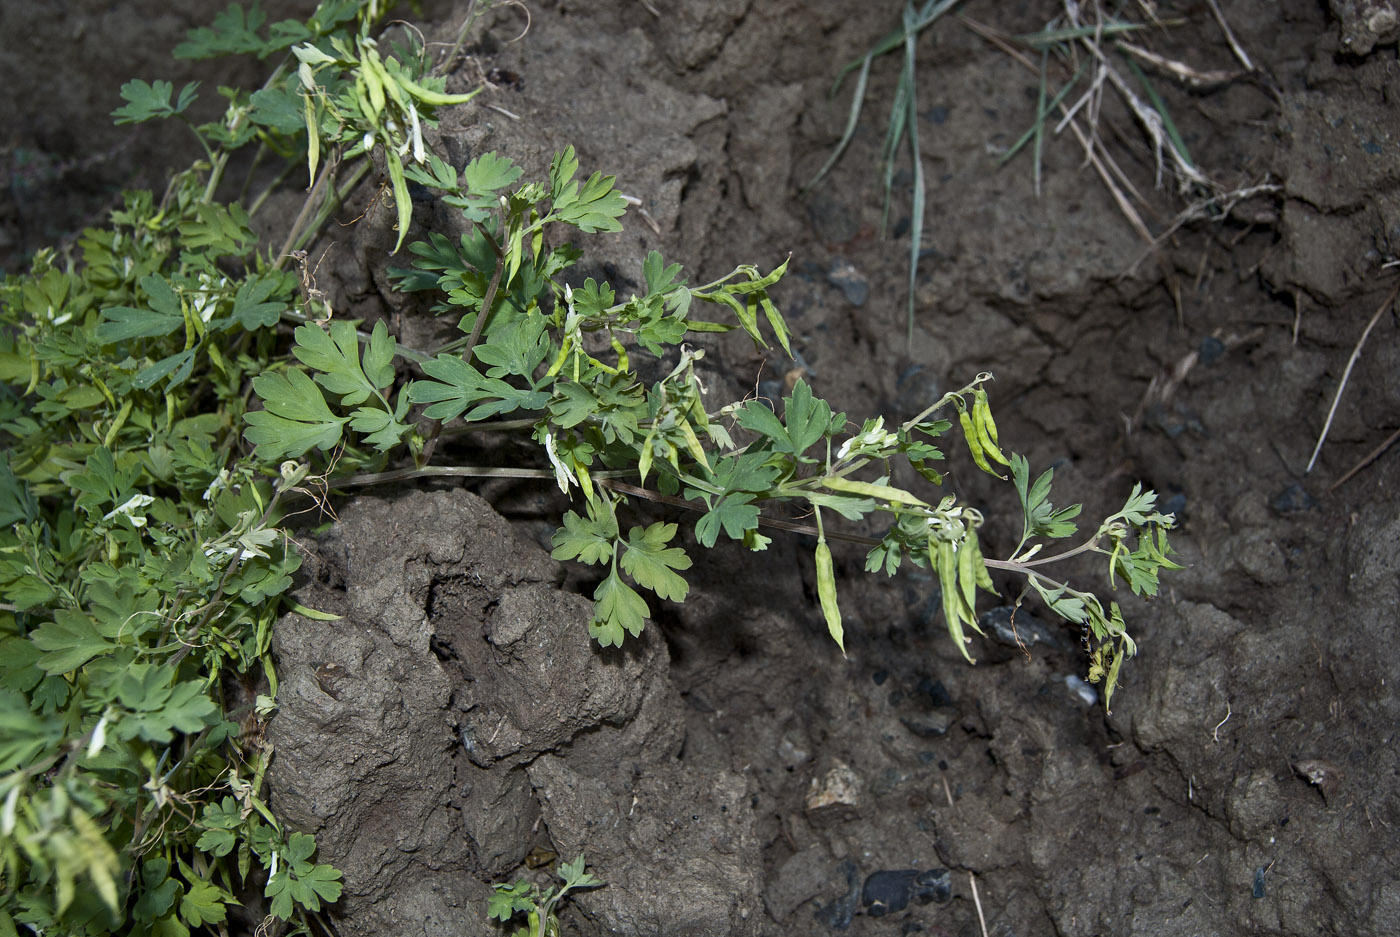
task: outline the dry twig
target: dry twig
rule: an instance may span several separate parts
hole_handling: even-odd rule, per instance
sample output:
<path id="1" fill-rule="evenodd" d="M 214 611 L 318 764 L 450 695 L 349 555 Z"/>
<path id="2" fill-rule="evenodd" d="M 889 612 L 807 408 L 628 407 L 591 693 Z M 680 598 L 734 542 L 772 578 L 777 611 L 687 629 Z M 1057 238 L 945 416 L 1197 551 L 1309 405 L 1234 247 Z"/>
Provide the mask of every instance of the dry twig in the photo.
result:
<path id="1" fill-rule="evenodd" d="M 1383 314 L 1392 304 L 1400 292 L 1400 285 L 1397 286 L 1377 309 L 1371 318 L 1353 350 L 1332 402 L 1323 428 L 1304 474 L 1311 472 L 1332 424 L 1340 399 L 1363 347 L 1370 333 Z"/>

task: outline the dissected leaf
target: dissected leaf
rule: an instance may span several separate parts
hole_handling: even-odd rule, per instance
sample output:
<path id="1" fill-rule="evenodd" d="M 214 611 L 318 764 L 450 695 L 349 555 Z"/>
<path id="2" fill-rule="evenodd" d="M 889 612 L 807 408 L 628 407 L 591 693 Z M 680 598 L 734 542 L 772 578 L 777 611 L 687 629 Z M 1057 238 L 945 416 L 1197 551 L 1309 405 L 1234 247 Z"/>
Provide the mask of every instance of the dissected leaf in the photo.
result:
<path id="1" fill-rule="evenodd" d="M 245 438 L 256 446 L 261 456 L 271 460 L 286 457 L 299 457 L 312 448 L 328 450 L 340 441 L 343 426 L 350 418 L 335 416 L 328 407 L 319 387 L 299 369 L 291 368 L 284 374 L 267 372 L 252 380 L 253 389 L 263 401 L 265 410 L 247 412 L 243 417 L 248 426 L 244 432 Z"/>
<path id="2" fill-rule="evenodd" d="M 589 627 L 590 635 L 603 646 L 621 646 L 624 631 L 635 637 L 640 636 L 650 612 L 645 600 L 618 576 L 614 568 L 607 578 L 599 585 L 594 594 L 595 603 L 594 618 Z"/>
<path id="3" fill-rule="evenodd" d="M 685 580 L 674 571 L 690 569 L 691 561 L 682 548 L 665 546 L 675 537 L 678 525 L 658 522 L 645 528 L 633 527 L 629 533 L 627 544 L 620 561 L 622 568 L 640 585 L 654 592 L 661 598 L 679 602 L 684 600 L 689 588 Z"/>

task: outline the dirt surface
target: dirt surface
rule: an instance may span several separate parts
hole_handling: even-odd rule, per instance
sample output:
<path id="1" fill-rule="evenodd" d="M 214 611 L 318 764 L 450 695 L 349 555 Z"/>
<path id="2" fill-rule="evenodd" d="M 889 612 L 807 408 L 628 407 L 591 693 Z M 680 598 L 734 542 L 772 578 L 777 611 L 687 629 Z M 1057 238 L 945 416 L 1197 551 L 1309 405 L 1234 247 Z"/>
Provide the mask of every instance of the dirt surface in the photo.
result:
<path id="1" fill-rule="evenodd" d="M 1048 140 L 1039 199 L 1025 155 L 999 169 L 996 157 L 1032 123 L 1037 79 L 953 17 L 921 39 L 919 130 L 930 197 L 912 348 L 903 336 L 908 235 L 881 241 L 877 161 L 896 65 L 877 62 L 862 127 L 844 160 L 814 191 L 798 195 L 840 134 L 847 99 L 827 100 L 835 69 L 867 48 L 898 19 L 834 0 L 692 0 L 582 3 L 532 2 L 530 32 L 518 43 L 519 11 L 502 10 L 453 82 L 499 79 L 477 102 L 444 115 L 439 146 L 455 162 L 498 149 L 540 174 L 553 150 L 573 143 L 585 168 L 613 172 L 657 224 L 630 214 L 623 234 L 587 240 L 589 270 L 628 291 L 652 248 L 704 283 L 743 261 L 771 268 L 792 252 L 792 272 L 778 293 L 813 388 L 850 414 L 911 415 L 945 389 L 989 369 L 1003 438 L 1037 468 L 1056 465 L 1057 501 L 1084 500 L 1087 516 L 1118 507 L 1136 479 L 1159 490 L 1183 523 L 1172 539 L 1185 564 L 1154 603 L 1124 602 L 1141 649 L 1109 714 L 1085 686 L 1077 633 L 1043 623 L 1027 655 L 990 632 L 968 668 L 944 634 L 932 581 L 866 577 L 861 551 L 837 552 L 849 652 L 844 660 L 824 634 L 807 543 L 782 537 L 757 558 L 731 546 L 697 557 L 689 601 L 663 609 L 642 642 L 612 655 L 587 644 L 586 572 L 557 566 L 541 549 L 561 505 L 549 490 L 484 485 L 488 503 L 460 490 L 373 493 L 338 506 L 341 522 L 316 548 L 298 599 L 347 615 L 335 626 L 288 617 L 276 636 L 283 679 L 270 784 L 276 808 L 346 872 L 346 894 L 333 915 L 339 934 L 485 934 L 486 883 L 526 874 L 526 856 L 585 854 L 608 886 L 573 899 L 565 927 L 584 934 L 1159 935 L 1400 934 L 1400 771 L 1395 634 L 1400 617 L 1400 460 L 1395 449 L 1335 484 L 1400 424 L 1400 335 L 1394 313 L 1382 314 L 1356 364 L 1314 471 L 1304 471 L 1355 342 L 1392 287 L 1400 241 L 1400 77 L 1393 4 L 1246 0 L 1221 6 L 1257 72 L 1199 90 L 1155 80 L 1200 169 L 1230 188 L 1278 185 L 1218 218 L 1171 227 L 1188 198 L 1154 188 L 1153 155 L 1128 117 L 1109 108 L 1102 117 L 1160 248 L 1149 252 L 1068 138 Z M 386 285 L 387 216 L 372 214 L 331 254 L 338 313 L 388 317 L 406 341 L 434 326 Z M 1157 5 L 1182 24 L 1152 35 L 1153 49 L 1211 72 L 1239 67 L 1206 2 Z M 707 358 L 714 397 L 737 398 L 792 366 L 726 341 Z M 1014 504 L 955 458 L 949 486 L 987 510 L 989 553 L 1013 547 Z M 1007 34 L 1040 29 L 1061 7 L 1038 1 L 964 7 Z M 430 39 L 452 34 L 466 5 L 428 10 Z M 416 222 L 451 234 L 451 212 L 423 205 Z M 908 175 L 897 178 L 892 222 L 907 210 Z"/>

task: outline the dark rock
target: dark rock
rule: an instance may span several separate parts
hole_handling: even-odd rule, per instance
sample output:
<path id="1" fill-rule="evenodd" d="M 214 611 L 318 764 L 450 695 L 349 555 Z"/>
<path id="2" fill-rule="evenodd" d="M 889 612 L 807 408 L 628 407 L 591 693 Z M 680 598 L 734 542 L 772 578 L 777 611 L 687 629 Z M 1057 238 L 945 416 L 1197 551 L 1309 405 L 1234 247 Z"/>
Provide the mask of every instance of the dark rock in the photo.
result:
<path id="1" fill-rule="evenodd" d="M 915 691 L 927 697 L 926 703 L 935 708 L 949 707 L 954 704 L 946 688 L 941 681 L 926 676 L 921 678 L 916 686 Z"/>
<path id="2" fill-rule="evenodd" d="M 929 108 L 924 114 L 925 119 L 936 125 L 941 125 L 945 123 L 949 115 L 949 108 L 941 105 L 936 105 Z"/>
<path id="3" fill-rule="evenodd" d="M 904 369 L 900 374 L 896 383 L 896 398 L 885 408 L 901 422 L 911 419 L 938 401 L 942 394 L 937 376 L 924 365 L 916 363 Z"/>
<path id="4" fill-rule="evenodd" d="M 1265 867 L 1258 867 L 1254 874 L 1252 893 L 1253 899 L 1261 899 L 1266 897 Z"/>
<path id="5" fill-rule="evenodd" d="M 1270 505 L 1274 511 L 1281 514 L 1296 513 L 1316 508 L 1319 503 L 1311 494 L 1298 483 L 1293 483 L 1288 486 L 1271 500 Z"/>
<path id="6" fill-rule="evenodd" d="M 921 738 L 932 738 L 945 735 L 952 722 L 950 715 L 940 713 L 936 713 L 929 716 L 916 719 L 901 717 L 900 722 L 910 731 Z"/>
<path id="7" fill-rule="evenodd" d="M 1176 491 L 1164 500 L 1159 508 L 1162 513 L 1173 516 L 1178 524 L 1184 523 L 1187 499 L 1183 491 Z"/>
<path id="8" fill-rule="evenodd" d="M 850 262 L 843 259 L 836 259 L 827 272 L 828 283 L 840 289 L 850 303 L 857 307 L 863 306 L 869 295 L 869 282 Z"/>
<path id="9" fill-rule="evenodd" d="M 873 683 L 878 686 L 883 685 L 888 678 L 889 673 L 886 669 L 882 669 L 875 672 L 872 676 Z"/>
<path id="10" fill-rule="evenodd" d="M 951 878 L 948 870 L 940 868 L 922 871 L 916 869 L 900 870 L 885 870 L 874 872 L 866 879 L 862 892 L 862 901 L 870 917 L 879 917 L 902 910 L 908 906 L 911 900 L 924 905 L 932 901 L 945 903 L 951 898 Z"/>
<path id="11" fill-rule="evenodd" d="M 1224 343 L 1219 339 L 1213 336 L 1208 336 L 1202 340 L 1198 352 L 1198 361 L 1204 366 L 1210 366 L 1216 363 L 1223 356 L 1226 349 Z"/>
<path id="12" fill-rule="evenodd" d="M 843 876 L 849 889 L 844 894 L 827 905 L 818 905 L 814 913 L 816 920 L 834 930 L 841 931 L 849 928 L 861 895 L 857 866 L 850 860 L 844 860 L 838 868 L 838 873 Z"/>
<path id="13" fill-rule="evenodd" d="M 1051 629 L 1037 616 L 1024 607 L 1017 609 L 1012 604 L 991 609 L 979 616 L 979 624 L 989 637 L 1002 644 L 1014 648 L 1038 644 L 1062 650 L 1070 650 L 1068 642 Z"/>

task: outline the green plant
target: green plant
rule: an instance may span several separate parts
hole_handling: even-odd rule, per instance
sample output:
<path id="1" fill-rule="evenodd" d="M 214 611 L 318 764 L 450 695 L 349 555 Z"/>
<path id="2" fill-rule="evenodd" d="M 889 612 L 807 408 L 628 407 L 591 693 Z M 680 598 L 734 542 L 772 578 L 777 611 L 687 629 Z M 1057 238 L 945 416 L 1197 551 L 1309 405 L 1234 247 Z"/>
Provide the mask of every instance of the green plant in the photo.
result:
<path id="1" fill-rule="evenodd" d="M 301 558 L 282 527 L 287 495 L 301 487 L 306 469 L 260 464 L 239 450 L 249 380 L 279 359 L 278 323 L 306 321 L 297 308 L 298 277 L 282 269 L 287 254 L 259 255 L 250 217 L 285 175 L 274 179 L 249 209 L 219 199 L 233 152 L 247 146 L 298 160 L 318 145 L 342 147 L 344 133 L 370 134 L 396 152 L 412 140 L 394 128 L 430 119 L 432 105 L 461 99 L 439 94 L 440 80 L 420 74 L 421 58 L 378 59 L 368 34 L 379 3 L 326 0 L 307 21 L 267 24 L 262 12 L 232 6 L 176 51 L 186 57 L 239 54 L 358 50 L 349 72 L 279 67 L 259 91 L 220 88 L 229 105 L 220 121 L 191 127 L 206 157 L 173 178 L 163 195 L 130 192 L 108 227 L 85 230 L 70 253 L 39 251 L 24 277 L 8 277 L 0 291 L 0 519 L 0 880 L 0 935 L 24 925 L 40 933 L 179 933 L 222 926 L 228 906 L 260 887 L 273 914 L 305 928 L 305 916 L 340 896 L 339 872 L 314 860 L 314 839 L 284 829 L 260 799 L 269 752 L 258 740 L 278 690 L 269 637 Z M 118 123 L 185 117 L 198 88 L 137 79 L 122 86 Z M 384 108 L 363 110 L 349 89 L 372 70 L 386 93 Z M 308 237 L 332 200 L 314 191 L 292 237 Z M 360 159 L 346 186 L 366 174 L 369 162 Z"/>
<path id="2" fill-rule="evenodd" d="M 604 567 L 589 634 L 606 645 L 640 633 L 655 601 L 682 601 L 691 560 L 672 521 L 624 522 L 636 500 L 693 509 L 695 541 L 708 549 L 723 536 L 762 551 L 773 528 L 814 533 L 819 601 L 833 639 L 844 642 L 831 540 L 870 545 L 867 568 L 893 574 L 905 561 L 938 571 L 949 631 L 968 658 L 965 628 L 976 628 L 975 589 L 993 589 L 990 570 L 1017 574 L 1058 613 L 1087 627 L 1098 645 L 1089 670 L 1112 690 L 1133 646 L 1116 606 L 1044 574 L 1047 563 L 1097 551 L 1136 594 L 1153 594 L 1170 551 L 1152 493 L 1137 492 L 1080 547 L 1043 559 L 1034 540 L 1072 535 L 1072 511 L 1051 507 L 1048 472 L 1032 483 L 1026 463 L 1002 452 L 982 375 L 898 428 L 867 419 L 855 430 L 801 381 L 783 401 L 708 402 L 688 337 L 741 329 L 758 345 L 789 347 L 789 333 L 770 293 L 787 269 L 746 266 L 698 287 L 654 252 L 642 262 L 643 295 L 620 298 L 608 283 L 563 281 L 582 254 L 559 235 L 616 231 L 626 206 L 607 175 L 582 177 L 572 148 L 556 155 L 544 181 L 519 184 L 524 172 L 505 156 L 485 153 L 459 169 L 419 148 L 419 126 L 446 97 L 414 44 L 386 57 L 369 35 L 377 4 L 326 0 L 308 21 L 271 23 L 234 5 L 177 52 L 285 56 L 260 90 L 219 89 L 230 104 L 219 122 L 193 127 L 206 158 L 173 178 L 165 193 L 130 192 L 108 227 L 85 230 L 71 253 L 39 252 L 26 275 L 6 278 L 0 299 L 0 827 L 0 937 L 22 924 L 36 931 L 81 934 L 175 934 L 221 928 L 229 907 L 261 892 L 272 914 L 306 933 L 309 917 L 340 896 L 339 872 L 314 860 L 314 839 L 281 826 L 260 793 L 270 754 L 260 730 L 276 708 L 278 680 L 269 651 L 273 624 L 284 610 L 326 618 L 286 597 L 301 558 L 285 521 L 295 501 L 351 484 L 419 476 L 513 474 L 551 480 L 583 503 L 564 516 L 554 555 Z M 466 232 L 454 241 L 436 232 L 410 245 L 411 265 L 392 273 L 401 289 L 435 294 L 437 312 L 454 315 L 463 336 L 427 353 L 401 348 L 383 322 L 359 330 L 283 265 L 319 228 L 330 206 L 369 172 L 368 155 L 383 158 L 402 243 L 409 225 L 407 181 L 422 183 L 461 211 Z M 927 498 L 896 478 L 942 483 L 935 440 L 952 430 L 953 414 L 975 464 L 991 474 L 1008 465 L 1026 517 L 1025 538 L 1007 560 L 985 560 L 978 537 L 982 515 L 953 497 Z M 315 183 L 280 252 L 260 254 L 250 219 L 289 168 L 243 206 L 221 199 L 232 153 L 248 145 L 310 167 Z M 461 433 L 526 432 L 540 446 L 538 467 L 505 469 L 434 463 L 439 444 Z M 123 86 L 119 121 L 185 117 L 197 89 L 139 80 Z M 876 542 L 830 528 L 833 514 L 852 521 L 879 515 L 889 530 Z M 762 512 L 787 501 L 811 513 L 811 528 Z M 664 359 L 648 384 L 638 370 L 643 358 Z"/>
<path id="3" fill-rule="evenodd" d="M 496 884 L 489 902 L 488 917 L 503 924 L 520 914 L 526 915 L 527 924 L 514 930 L 512 937 L 558 937 L 560 930 L 556 909 L 570 891 L 602 887 L 606 883 L 585 871 L 585 857 L 581 854 L 573 861 L 559 864 L 558 875 L 563 884 L 558 890 L 552 885 L 542 891 L 537 884 L 521 879 L 512 884 Z"/>
<path id="4" fill-rule="evenodd" d="M 662 521 L 625 527 L 618 514 L 633 498 L 691 508 L 698 545 L 712 548 L 722 535 L 760 552 L 770 543 L 761 526 L 795 526 L 764 515 L 761 507 L 795 501 L 814 521 L 815 559 L 822 610 L 833 639 L 845 642 L 826 520 L 833 514 L 853 522 L 882 515 L 890 531 L 879 541 L 835 533 L 830 537 L 872 544 L 866 569 L 893 575 L 905 561 L 937 571 L 948 631 L 970 662 L 966 629 L 978 630 L 975 590 L 995 592 L 989 568 L 1019 575 L 1058 614 L 1086 628 L 1097 644 L 1089 670 L 1110 703 L 1122 662 L 1136 650 L 1117 606 L 1045 575 L 1043 566 L 1091 551 L 1106 555 L 1110 584 L 1120 575 L 1135 594 L 1155 595 L 1158 570 L 1172 568 L 1165 533 L 1172 520 L 1154 510 L 1155 494 L 1135 489 L 1124 508 L 1104 521 L 1091 539 L 1067 553 L 1041 559 L 1032 540 L 1071 537 L 1078 508 L 1055 511 L 1048 500 L 1051 472 L 1030 483 L 1026 461 L 1002 453 L 982 374 L 897 428 L 869 418 L 852 436 L 847 421 L 800 380 L 782 402 L 747 400 L 709 407 L 693 366 L 704 354 L 684 343 L 689 334 L 743 329 L 759 347 L 770 334 L 787 349 L 788 331 L 769 294 L 787 263 L 766 275 L 748 266 L 703 287 L 688 286 L 679 267 L 652 251 L 641 266 L 646 293 L 621 300 L 609 286 L 587 279 L 577 290 L 559 279 L 581 254 L 554 236 L 553 227 L 611 231 L 625 208 L 608 178 L 595 173 L 580 187 L 572 148 L 554 157 L 548 182 L 516 185 L 523 173 L 507 158 L 487 152 L 456 172 L 435 157 L 412 177 L 447 194 L 471 227 L 456 243 L 437 233 L 410 245 L 414 267 L 393 271 L 401 289 L 437 291 L 467 337 L 414 361 L 427 378 L 401 382 L 391 362 L 399 349 L 380 322 L 361 351 L 351 322 L 299 326 L 291 354 L 303 365 L 272 368 L 251 383 L 266 409 L 248 413 L 246 437 L 264 459 L 303 458 L 313 450 L 335 451 L 339 466 L 379 468 L 394 449 L 406 446 L 416 465 L 391 477 L 488 474 L 551 476 L 563 492 L 582 496 L 582 512 L 568 511 L 554 539 L 554 557 L 604 567 L 589 633 L 604 646 L 641 634 L 654 600 L 682 601 L 690 589 L 682 574 L 693 562 L 677 538 L 679 524 Z M 977 534 L 983 515 L 949 495 L 932 500 L 894 483 L 898 471 L 939 486 L 937 440 L 953 427 L 938 411 L 952 411 L 975 465 L 1005 481 L 995 466 L 1008 466 L 1025 516 L 1023 540 L 1007 560 L 985 560 Z M 425 465 L 432 435 L 449 421 L 470 432 L 531 432 L 549 466 L 531 470 Z M 647 387 L 632 362 L 644 354 L 662 358 L 670 347 L 677 363 Z M 698 318 L 702 308 L 717 308 L 738 321 L 730 324 Z M 415 404 L 432 424 L 425 429 L 406 417 Z"/>

